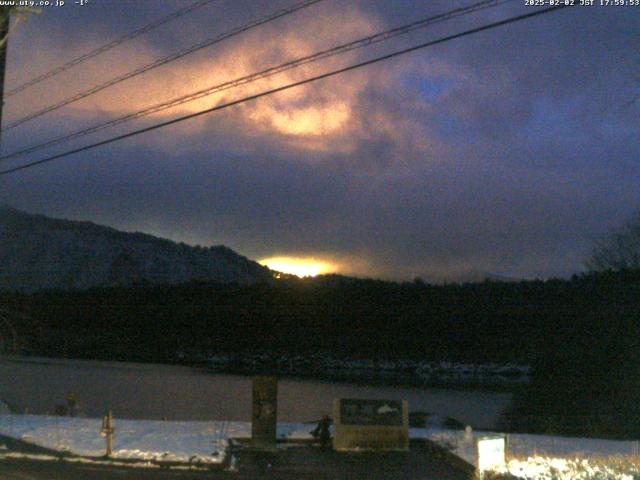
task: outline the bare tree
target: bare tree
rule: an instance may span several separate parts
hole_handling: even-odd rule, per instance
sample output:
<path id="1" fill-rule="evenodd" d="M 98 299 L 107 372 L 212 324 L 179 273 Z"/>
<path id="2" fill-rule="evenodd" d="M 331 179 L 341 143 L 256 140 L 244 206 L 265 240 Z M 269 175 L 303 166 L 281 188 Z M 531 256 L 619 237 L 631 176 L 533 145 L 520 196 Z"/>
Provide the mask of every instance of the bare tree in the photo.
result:
<path id="1" fill-rule="evenodd" d="M 586 263 L 587 268 L 592 271 L 640 269 L 640 209 L 632 217 L 628 222 L 618 229 L 612 231 L 596 242 L 590 259 Z"/>

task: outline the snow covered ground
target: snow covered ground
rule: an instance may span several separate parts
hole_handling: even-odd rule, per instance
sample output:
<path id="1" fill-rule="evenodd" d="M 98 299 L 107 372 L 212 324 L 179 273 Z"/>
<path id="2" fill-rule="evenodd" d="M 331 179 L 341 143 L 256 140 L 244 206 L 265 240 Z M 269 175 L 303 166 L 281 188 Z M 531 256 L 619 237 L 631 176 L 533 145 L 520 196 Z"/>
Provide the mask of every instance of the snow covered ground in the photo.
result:
<path id="1" fill-rule="evenodd" d="M 501 471 L 517 478 L 555 480 L 586 479 L 640 480 L 639 441 L 619 441 L 524 434 L 508 434 L 508 465 Z M 210 465 L 223 463 L 232 438 L 250 438 L 252 425 L 247 422 L 127 420 L 115 418 L 113 459 L 161 462 L 182 462 L 194 465 Z M 0 434 L 53 450 L 89 457 L 102 457 L 105 452 L 105 439 L 100 435 L 101 419 L 5 414 L 0 414 Z M 476 442 L 479 437 L 498 435 L 494 432 L 478 431 L 469 432 L 448 430 L 438 426 L 410 430 L 410 438 L 425 438 L 441 444 L 472 465 L 476 465 Z M 313 425 L 298 423 L 279 423 L 278 437 L 284 439 L 309 439 Z M 0 451 L 0 458 L 11 456 L 14 452 Z"/>
<path id="2" fill-rule="evenodd" d="M 127 420 L 114 419 L 113 458 L 117 459 L 152 460 L 158 462 L 187 462 L 197 464 L 210 464 L 221 463 L 225 457 L 230 438 L 249 438 L 251 434 L 251 424 L 246 422 L 194 421 L 184 422 L 170 421 Z M 100 434 L 102 424 L 101 419 L 26 415 L 0 415 L 0 434 L 50 449 L 90 457 L 100 457 L 105 454 L 106 440 Z M 311 438 L 309 433 L 314 427 L 307 424 L 278 424 L 278 434 L 279 438 Z"/>
<path id="3" fill-rule="evenodd" d="M 530 457 L 524 460 L 515 459 L 510 460 L 506 468 L 501 470 L 501 473 L 507 473 L 519 479 L 532 480 L 636 480 L 640 478 L 640 466 L 639 462 L 622 457 L 614 457 L 591 459 L 582 459 L 576 458 L 572 459 L 545 457 Z"/>
<path id="4" fill-rule="evenodd" d="M 509 457 L 526 458 L 530 456 L 552 456 L 564 458 L 575 458 L 604 457 L 618 455 L 639 455 L 639 441 L 619 441 L 599 439 L 523 434 L 507 434 L 507 440 Z M 465 437 L 465 431 L 412 429 L 410 433 L 412 438 L 427 438 L 449 447 L 453 452 L 470 463 L 475 464 L 477 459 L 475 444 L 476 440 L 484 436 L 502 435 L 498 432 L 473 431 L 471 437 Z"/>
<path id="5" fill-rule="evenodd" d="M 501 471 L 522 479 L 569 480 L 577 479 L 620 480 L 633 480 L 640 479 L 640 442 L 554 436 L 525 434 L 507 434 L 507 467 Z M 441 444 L 472 465 L 477 465 L 477 457 L 476 440 L 484 436 L 502 435 L 495 432 L 475 431 L 468 435 L 461 431 L 430 429 L 412 429 L 410 433 L 412 438 L 427 438 Z"/>

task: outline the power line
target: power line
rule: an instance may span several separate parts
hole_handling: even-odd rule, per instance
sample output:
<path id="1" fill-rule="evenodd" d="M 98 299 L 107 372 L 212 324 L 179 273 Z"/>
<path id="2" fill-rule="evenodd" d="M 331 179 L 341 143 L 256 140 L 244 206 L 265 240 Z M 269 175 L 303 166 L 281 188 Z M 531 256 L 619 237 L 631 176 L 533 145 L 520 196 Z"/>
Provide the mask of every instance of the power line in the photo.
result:
<path id="1" fill-rule="evenodd" d="M 163 25 L 181 17 L 191 12 L 217 0 L 199 0 L 186 7 L 180 9 L 170 14 L 125 35 L 111 42 L 101 46 L 47 72 L 30 80 L 6 93 L 4 97 L 10 97 L 31 87 L 37 84 L 101 54 L 115 47 L 139 36 L 147 33 Z"/>
<path id="2" fill-rule="evenodd" d="M 300 66 L 388 40 L 434 24 L 489 8 L 495 7 L 514 0 L 484 0 L 466 7 L 462 7 L 372 35 L 306 56 L 251 74 L 218 84 L 196 92 L 169 100 L 138 111 L 51 140 L 1 157 L 1 161 L 26 155 L 45 148 L 63 143 L 139 118 L 187 103 L 216 93 L 260 80 Z"/>
<path id="3" fill-rule="evenodd" d="M 268 90 L 223 104 L 157 124 L 85 146 L 6 170 L 0 171 L 0 177 L 22 170 L 63 158 L 68 156 L 122 140 L 168 126 L 207 114 L 251 101 L 300 86 L 308 84 L 390 59 L 402 55 L 477 33 L 563 9 L 572 5 L 564 5 L 550 7 L 499 21 L 427 42 L 345 67 L 327 72 L 313 77 Z"/>
<path id="4" fill-rule="evenodd" d="M 190 54 L 257 27 L 311 6 L 325 0 L 306 0 L 292 6 L 277 11 L 267 16 L 208 39 L 204 41 L 181 50 L 168 56 L 159 59 L 151 63 L 129 72 L 86 90 L 66 99 L 26 116 L 11 123 L 0 131 L 4 132 L 48 113 L 85 98 L 101 91 L 107 88 L 171 62 Z"/>

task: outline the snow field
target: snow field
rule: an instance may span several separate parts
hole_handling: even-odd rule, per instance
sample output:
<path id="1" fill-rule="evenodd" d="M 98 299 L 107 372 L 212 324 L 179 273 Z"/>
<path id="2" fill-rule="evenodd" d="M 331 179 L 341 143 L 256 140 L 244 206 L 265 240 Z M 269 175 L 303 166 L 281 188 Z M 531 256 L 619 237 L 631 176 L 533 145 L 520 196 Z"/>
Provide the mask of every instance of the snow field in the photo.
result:
<path id="1" fill-rule="evenodd" d="M 247 422 L 199 421 L 174 421 L 122 420 L 115 417 L 114 422 L 115 432 L 113 438 L 113 459 L 141 460 L 163 462 L 181 462 L 199 464 L 214 464 L 224 462 L 230 438 L 251 438 L 251 424 Z M 90 457 L 103 457 L 106 449 L 106 440 L 100 433 L 102 425 L 102 419 L 24 415 L 0 415 L 0 434 L 50 449 Z M 296 439 L 311 438 L 309 433 L 314 427 L 306 424 L 278 424 L 278 437 Z"/>
<path id="2" fill-rule="evenodd" d="M 508 434 L 508 463 L 499 473 L 504 478 L 535 480 L 640 480 L 640 465 L 639 442 L 522 434 Z M 247 422 L 124 420 L 115 418 L 114 448 L 113 459 L 180 463 L 192 465 L 215 465 L 223 462 L 232 438 L 251 438 L 251 424 Z M 105 452 L 106 441 L 100 434 L 102 419 L 4 414 L 0 414 L 0 435 L 22 440 L 49 449 L 87 457 L 102 457 Z M 495 432 L 474 431 L 467 434 L 463 431 L 446 430 L 440 427 L 410 429 L 410 438 L 425 438 L 439 443 L 472 465 L 477 463 L 476 439 L 486 435 L 496 435 Z M 282 439 L 310 439 L 313 425 L 297 423 L 279 423 L 277 436 Z M 22 454 L 8 451 L 0 445 L 0 459 Z M 35 456 L 53 460 L 58 458 L 47 454 Z"/>
<path id="3" fill-rule="evenodd" d="M 596 458 L 582 459 L 576 458 L 572 459 L 543 457 L 530 457 L 526 459 L 513 459 L 509 461 L 506 467 L 498 473 L 508 474 L 519 479 L 534 480 L 635 480 L 640 479 L 640 463 L 637 459 L 622 457 Z"/>
<path id="4" fill-rule="evenodd" d="M 496 473 L 507 474 L 519 479 L 534 480 L 640 480 L 640 442 L 525 434 L 507 434 L 507 466 Z M 427 438 L 444 446 L 472 465 L 477 465 L 477 455 L 476 442 L 478 438 L 487 435 L 494 436 L 500 433 L 475 431 L 469 436 L 461 431 L 412 429 L 410 433 L 412 438 Z"/>

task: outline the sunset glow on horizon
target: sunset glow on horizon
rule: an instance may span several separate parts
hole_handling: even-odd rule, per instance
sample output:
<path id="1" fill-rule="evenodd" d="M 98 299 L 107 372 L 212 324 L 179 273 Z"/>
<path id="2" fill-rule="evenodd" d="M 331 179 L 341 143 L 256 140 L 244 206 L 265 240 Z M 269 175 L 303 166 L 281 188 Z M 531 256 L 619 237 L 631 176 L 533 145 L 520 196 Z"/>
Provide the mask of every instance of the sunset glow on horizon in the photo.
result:
<path id="1" fill-rule="evenodd" d="M 266 266 L 272 270 L 283 273 L 290 274 L 300 277 L 314 277 L 318 275 L 337 272 L 337 265 L 310 257 L 272 257 L 259 260 L 260 264 Z"/>

